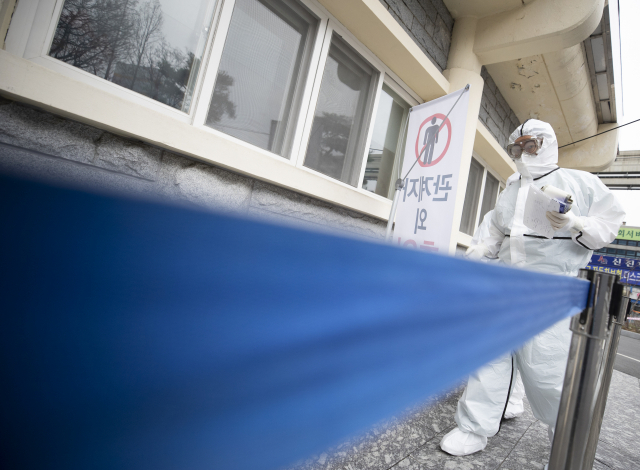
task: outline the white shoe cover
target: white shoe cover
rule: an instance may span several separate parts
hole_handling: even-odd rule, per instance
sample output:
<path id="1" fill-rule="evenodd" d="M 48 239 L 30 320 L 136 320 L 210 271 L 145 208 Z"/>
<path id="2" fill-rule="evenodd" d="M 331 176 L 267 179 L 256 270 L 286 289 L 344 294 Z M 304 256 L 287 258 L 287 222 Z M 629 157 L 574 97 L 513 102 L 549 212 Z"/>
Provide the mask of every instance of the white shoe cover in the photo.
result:
<path id="1" fill-rule="evenodd" d="M 522 400 L 520 403 L 515 405 L 510 402 L 509 403 L 504 414 L 504 418 L 507 419 L 512 419 L 518 417 L 522 415 L 524 411 L 524 406 L 522 402 Z"/>
<path id="2" fill-rule="evenodd" d="M 469 455 L 482 450 L 487 446 L 487 437 L 461 430 L 457 427 L 441 438 L 440 446 L 443 451 L 455 456 L 462 456 Z"/>

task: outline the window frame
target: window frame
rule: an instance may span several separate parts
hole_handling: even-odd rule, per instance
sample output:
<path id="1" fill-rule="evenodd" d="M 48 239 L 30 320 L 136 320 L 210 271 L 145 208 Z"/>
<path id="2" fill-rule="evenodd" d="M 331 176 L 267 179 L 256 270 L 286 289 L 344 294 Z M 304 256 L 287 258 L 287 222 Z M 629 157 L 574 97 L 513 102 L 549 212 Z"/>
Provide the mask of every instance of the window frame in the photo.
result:
<path id="1" fill-rule="evenodd" d="M 195 106 L 191 106 L 188 113 L 165 104 L 137 92 L 124 87 L 48 55 L 50 49 L 65 0 L 39 0 L 32 2 L 18 2 L 7 36 L 6 49 L 16 55 L 57 72 L 67 77 L 81 82 L 155 111 L 175 118 L 183 122 L 191 124 Z M 210 49 L 219 23 L 221 6 L 227 1 L 223 0 L 211 0 L 215 2 L 213 9 L 209 34 L 206 40 L 201 64 L 193 91 L 192 103 L 199 103 L 203 78 Z"/>
<path id="2" fill-rule="evenodd" d="M 504 179 L 501 178 L 499 174 L 488 165 L 484 159 L 483 159 L 474 151 L 472 154 L 472 158 L 476 160 L 483 168 L 481 187 L 478 198 L 478 205 L 475 216 L 475 220 L 473 227 L 472 234 L 467 234 L 458 228 L 459 233 L 466 236 L 473 237 L 473 235 L 481 223 L 480 216 L 482 209 L 482 204 L 486 184 L 487 174 L 490 174 L 498 180 L 498 187 L 496 197 L 496 204 L 501 193 L 506 187 L 506 183 Z M 465 201 L 462 201 L 463 211 Z M 471 159 L 469 164 L 471 166 Z"/>
<path id="3" fill-rule="evenodd" d="M 392 200 L 395 192 L 395 180 L 401 178 L 402 165 L 401 158 L 404 159 L 404 155 L 406 147 L 406 140 L 404 138 L 408 131 L 408 122 L 411 108 L 420 104 L 413 101 L 415 99 L 405 91 L 389 74 L 385 74 L 384 79 L 379 91 L 378 102 L 382 92 L 382 88 L 385 84 L 402 99 L 406 102 L 409 107 L 403 114 L 403 123 L 400 128 L 403 135 L 399 136 L 394 162 L 391 173 L 391 180 L 387 197 L 373 192 L 364 190 L 377 197 L 381 197 L 387 200 Z M 373 129 L 377 115 L 377 108 L 378 104 L 376 102 L 376 108 L 372 114 L 370 123 L 371 129 L 371 137 L 365 150 L 363 165 L 359 179 L 358 188 L 365 190 L 362 186 L 365 173 L 368 154 L 373 136 Z"/>
<path id="4" fill-rule="evenodd" d="M 306 77 L 295 127 L 290 158 L 286 158 L 204 125 L 233 11 L 235 0 L 215 0 L 208 35 L 206 41 L 189 111 L 184 112 L 52 57 L 48 54 L 65 0 L 35 0 L 30 2 L 19 2 L 14 13 L 5 44 L 7 51 L 58 73 L 67 78 L 78 81 L 101 91 L 178 120 L 203 132 L 215 134 L 219 138 L 230 141 L 311 174 L 379 201 L 390 202 L 389 198 L 366 190 L 362 186 L 366 162 L 383 83 L 387 85 L 412 107 L 425 102 L 316 0 L 298 0 L 320 19 Z M 335 32 L 379 73 L 368 114 L 366 136 L 357 158 L 361 163 L 356 187 L 307 167 L 303 164 L 324 69 L 329 50 L 331 36 Z M 400 167 L 399 158 L 405 155 L 397 155 L 393 168 Z M 261 174 L 258 167 L 256 174 Z"/>
<path id="5" fill-rule="evenodd" d="M 313 78 L 320 59 L 321 49 L 320 49 L 329 17 L 324 9 L 319 8 L 314 2 L 307 0 L 296 0 L 308 8 L 319 20 L 313 47 L 309 60 L 309 69 L 301 80 L 304 88 L 301 95 L 297 121 L 291 123 L 294 127 L 290 158 L 284 157 L 212 128 L 205 125 L 206 121 L 226 41 L 236 0 L 224 0 L 219 17 L 218 26 L 212 34 L 216 37 L 211 38 L 212 45 L 206 66 L 203 67 L 204 71 L 200 95 L 198 100 L 195 104 L 195 109 L 192 122 L 193 126 L 206 132 L 213 132 L 218 136 L 248 145 L 252 148 L 270 155 L 285 162 L 291 163 L 297 151 L 301 134 L 300 119 L 304 113 L 305 107 L 309 101 L 313 85 Z"/>

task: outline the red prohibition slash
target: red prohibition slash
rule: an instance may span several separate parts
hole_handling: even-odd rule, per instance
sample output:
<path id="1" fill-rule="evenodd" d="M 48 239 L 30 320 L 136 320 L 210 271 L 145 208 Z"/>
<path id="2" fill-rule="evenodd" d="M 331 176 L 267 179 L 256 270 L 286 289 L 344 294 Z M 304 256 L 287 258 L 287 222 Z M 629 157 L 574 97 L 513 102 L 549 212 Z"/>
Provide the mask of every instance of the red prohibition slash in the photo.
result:
<path id="1" fill-rule="evenodd" d="M 451 123 L 447 116 L 439 113 L 433 114 L 435 115 L 430 116 L 423 121 L 420 126 L 418 132 L 416 140 L 415 148 L 416 156 L 419 165 L 423 167 L 428 167 L 436 165 L 443 158 L 447 151 L 449 147 L 451 139 L 452 131 Z M 448 139 L 444 149 L 437 159 L 433 160 L 431 163 L 423 163 L 421 159 L 421 155 L 422 151 L 426 148 L 426 145 L 419 149 L 421 131 L 424 126 L 431 121 L 434 117 L 443 120 L 445 124 L 448 129 Z"/>

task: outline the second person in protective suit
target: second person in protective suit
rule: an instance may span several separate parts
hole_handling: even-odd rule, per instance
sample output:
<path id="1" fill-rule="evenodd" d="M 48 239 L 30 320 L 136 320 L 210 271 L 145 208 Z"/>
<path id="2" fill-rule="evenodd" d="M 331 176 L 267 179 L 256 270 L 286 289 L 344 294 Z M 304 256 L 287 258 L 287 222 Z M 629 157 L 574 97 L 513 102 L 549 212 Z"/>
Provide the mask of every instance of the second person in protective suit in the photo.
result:
<path id="1" fill-rule="evenodd" d="M 587 265 L 593 251 L 601 248 L 614 240 L 625 214 L 617 199 L 595 175 L 581 171 L 558 168 L 558 147 L 555 133 L 548 123 L 531 119 L 517 128 L 510 137 L 508 150 L 515 163 L 520 175 L 519 179 L 505 189 L 496 204 L 489 227 L 489 233 L 479 244 L 468 248 L 467 256 L 473 259 L 496 258 L 503 264 L 553 274 L 576 276 L 579 270 Z M 530 340 L 513 355 L 513 364 L 520 373 L 534 416 L 549 426 L 549 437 L 553 435 L 558 411 L 571 336 L 569 319 L 565 319 Z M 488 439 L 498 431 L 512 374 L 499 370 L 492 379 L 492 386 L 504 396 L 481 397 L 470 401 L 467 396 L 474 391 L 468 387 L 458 405 L 455 417 L 457 427 L 442 438 L 440 447 L 451 455 L 466 455 L 485 449 Z M 567 214 L 547 213 L 547 217 L 556 231 L 553 239 L 548 239 L 527 228 L 523 222 L 526 198 L 531 184 L 537 187 L 552 186 L 570 194 L 574 204 Z M 497 365 L 498 369 L 507 368 L 506 358 Z M 511 359 L 507 367 L 511 369 Z"/>

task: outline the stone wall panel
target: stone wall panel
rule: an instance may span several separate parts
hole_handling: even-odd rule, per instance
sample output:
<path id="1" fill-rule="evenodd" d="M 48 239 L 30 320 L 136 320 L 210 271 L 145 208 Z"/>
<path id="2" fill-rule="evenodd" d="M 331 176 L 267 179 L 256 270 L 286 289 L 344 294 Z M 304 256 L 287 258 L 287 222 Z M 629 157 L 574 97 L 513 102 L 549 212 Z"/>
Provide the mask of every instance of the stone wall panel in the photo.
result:
<path id="1" fill-rule="evenodd" d="M 160 162 L 161 150 L 141 142 L 137 142 L 122 138 L 113 134 L 105 132 L 96 142 L 96 154 L 93 164 L 100 167 L 114 171 L 150 180 L 155 180 L 157 175 Z"/>
<path id="2" fill-rule="evenodd" d="M 9 144 L 84 163 L 92 163 L 95 157 L 96 141 L 102 136 L 104 132 L 95 128 L 59 117 L 49 113 L 43 113 L 38 110 L 3 99 L 0 103 L 0 141 Z"/>
<path id="3" fill-rule="evenodd" d="M 384 237 L 386 222 L 282 188 L 165 150 L 107 132 L 16 103 L 5 100 L 0 103 L 0 168 L 7 173 L 26 176 L 84 190 L 166 201 L 184 206 L 251 216 L 308 229 L 378 240 Z"/>
<path id="4" fill-rule="evenodd" d="M 508 139 L 511 133 L 521 124 L 515 114 L 506 101 L 485 67 L 482 67 L 481 74 L 484 80 L 483 92 L 479 117 L 499 144 L 505 149 L 508 144 Z"/>
<path id="5" fill-rule="evenodd" d="M 441 71 L 446 69 L 451 40 L 451 36 L 454 21 L 442 0 L 380 0 L 388 9 L 390 13 L 422 50 Z"/>

